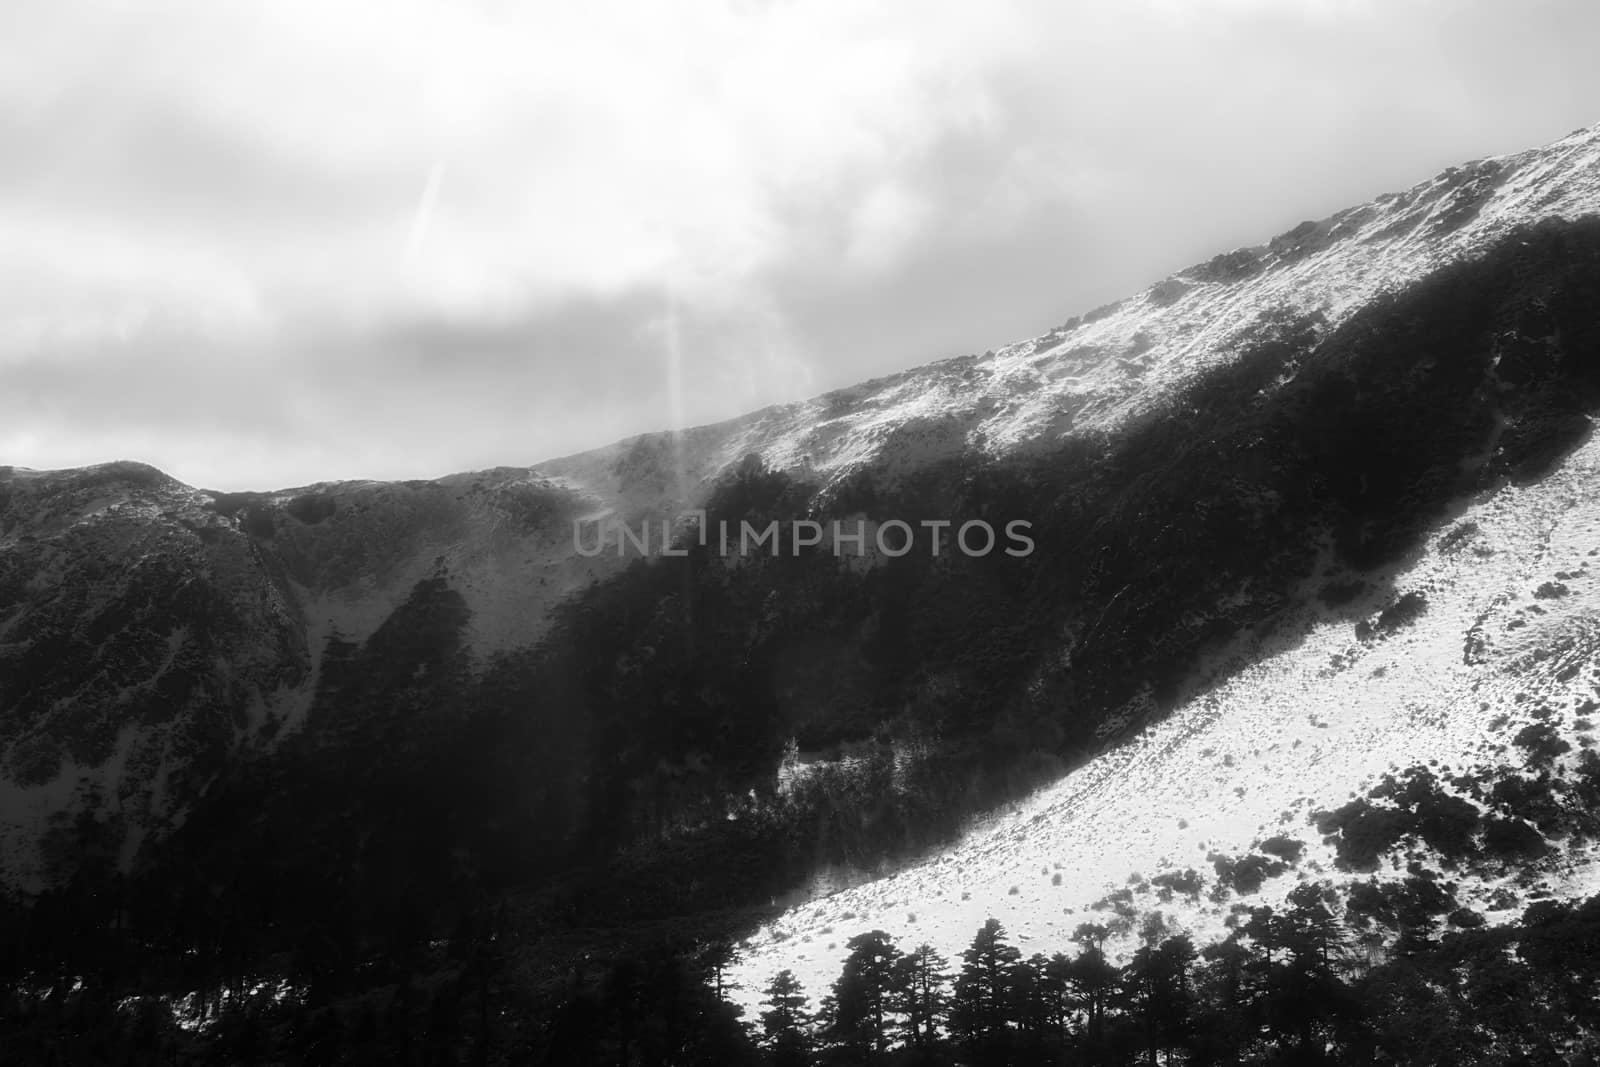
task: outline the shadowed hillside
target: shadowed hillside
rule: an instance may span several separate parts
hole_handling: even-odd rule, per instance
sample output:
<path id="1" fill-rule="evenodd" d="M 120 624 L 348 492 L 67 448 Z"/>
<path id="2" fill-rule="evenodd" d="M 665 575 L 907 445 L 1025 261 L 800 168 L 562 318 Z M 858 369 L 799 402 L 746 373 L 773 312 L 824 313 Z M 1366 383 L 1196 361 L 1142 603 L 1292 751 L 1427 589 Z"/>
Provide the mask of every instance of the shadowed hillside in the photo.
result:
<path id="1" fill-rule="evenodd" d="M 1308 618 L 1375 647 L 1428 624 L 1429 592 L 1395 582 L 1474 501 L 1556 478 L 1589 436 L 1600 393 L 1600 219 L 1507 220 L 1594 139 L 1586 135 L 1554 149 L 1470 167 L 1398 196 L 1227 256 L 1036 341 L 668 439 L 650 436 L 534 469 L 508 468 L 428 482 L 331 484 L 269 494 L 206 494 L 133 463 L 72 472 L 0 472 L 0 723 L 8 878 L 21 889 L 4 927 L 8 979 L 24 1000 L 43 988 L 190 1006 L 205 1019 L 265 988 L 323 1020 L 371 1011 L 433 1012 L 445 1046 L 496 1041 L 560 1059 L 555 1011 L 587 1011 L 581 992 L 611 960 L 669 972 L 763 926 L 761 951 L 780 954 L 782 907 L 928 858 L 1003 808 L 1104 757 L 1304 639 Z M 1027 522 L 1032 554 L 790 550 L 797 522 Z M 575 552 L 573 525 L 678 518 L 676 555 Z M 1394 844 L 1358 806 L 1333 812 L 1324 831 L 1356 858 Z M 777 522 L 782 553 L 723 554 L 706 531 Z M 1391 256 L 1389 286 L 1341 281 L 1332 266 L 1359 258 L 1358 242 Z M 1219 871 L 1258 885 L 1269 858 Z M 1103 330 L 1133 328 L 1144 338 L 1113 345 Z M 1495 829 L 1494 848 L 1519 848 L 1510 825 Z"/>

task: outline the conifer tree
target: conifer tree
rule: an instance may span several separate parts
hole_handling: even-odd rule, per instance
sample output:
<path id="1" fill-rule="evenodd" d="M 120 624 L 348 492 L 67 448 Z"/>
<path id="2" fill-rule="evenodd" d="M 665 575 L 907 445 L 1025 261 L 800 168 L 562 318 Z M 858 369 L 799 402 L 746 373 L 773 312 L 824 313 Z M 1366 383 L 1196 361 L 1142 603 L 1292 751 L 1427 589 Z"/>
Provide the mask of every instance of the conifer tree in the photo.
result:
<path id="1" fill-rule="evenodd" d="M 1072 964 L 1069 981 L 1086 1016 L 1085 1037 L 1091 1048 L 1098 1048 L 1103 1041 L 1107 1009 L 1118 980 L 1118 970 L 1106 959 L 1104 946 L 1111 932 L 1104 924 L 1085 923 L 1078 926 L 1071 938 L 1083 949 Z"/>
<path id="2" fill-rule="evenodd" d="M 1155 1065 L 1161 1052 L 1179 1046 L 1188 1040 L 1193 1001 L 1190 979 L 1190 969 L 1196 957 L 1194 946 L 1188 936 L 1173 936 L 1156 943 L 1147 943 L 1136 950 L 1124 971 L 1124 982 L 1145 1048 L 1148 1064 Z"/>
<path id="3" fill-rule="evenodd" d="M 874 930 L 851 939 L 847 944 L 849 951 L 842 972 L 833 989 L 834 1004 L 832 1030 L 839 1043 L 869 1060 L 880 1058 L 886 1053 L 891 1035 L 890 1016 L 893 1012 L 898 968 L 902 955 L 886 932 Z"/>
<path id="4" fill-rule="evenodd" d="M 1004 928 L 998 920 L 990 918 L 978 932 L 970 946 L 962 954 L 964 963 L 956 983 L 952 1017 L 954 1030 L 980 1063 L 1002 1063 L 1006 1061 L 1012 1004 L 1013 968 L 1020 959 L 1020 951 L 1007 941 Z"/>
<path id="5" fill-rule="evenodd" d="M 947 960 L 930 945 L 923 944 L 896 963 L 894 989 L 894 1008 L 904 1019 L 903 1028 L 905 1043 L 913 1048 L 925 1048 L 935 1041 L 946 1014 L 948 998 L 945 988 L 951 981 Z"/>
<path id="6" fill-rule="evenodd" d="M 809 1062 L 809 1045 L 805 1029 L 810 1024 L 809 999 L 792 970 L 785 969 L 776 974 L 764 991 L 762 1005 L 768 1009 L 761 1016 L 764 1037 L 776 1067 L 799 1067 Z"/>

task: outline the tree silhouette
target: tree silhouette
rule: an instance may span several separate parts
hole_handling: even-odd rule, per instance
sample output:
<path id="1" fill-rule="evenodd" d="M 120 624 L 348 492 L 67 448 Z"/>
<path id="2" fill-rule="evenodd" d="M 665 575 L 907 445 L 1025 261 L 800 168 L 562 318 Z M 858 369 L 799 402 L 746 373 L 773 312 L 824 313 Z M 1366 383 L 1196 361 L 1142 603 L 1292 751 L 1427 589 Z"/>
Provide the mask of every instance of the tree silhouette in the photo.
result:
<path id="1" fill-rule="evenodd" d="M 926 1048 L 936 1040 L 945 1020 L 949 997 L 945 990 L 951 980 L 947 960 L 930 945 L 924 943 L 898 961 L 895 966 L 893 993 L 894 1010 L 904 1018 L 903 1029 L 905 1044 L 915 1048 Z"/>
<path id="2" fill-rule="evenodd" d="M 1118 971 L 1106 958 L 1104 945 L 1110 934 L 1108 927 L 1098 923 L 1085 923 L 1078 926 L 1071 937 L 1081 948 L 1081 953 L 1073 960 L 1067 979 L 1086 1015 L 1085 1040 L 1090 1049 L 1097 1050 L 1103 1046 L 1105 1038 L 1105 1024 L 1110 1000 L 1117 987 Z"/>
<path id="3" fill-rule="evenodd" d="M 832 1030 L 837 1042 L 870 1060 L 881 1058 L 887 1050 L 891 1034 L 889 1017 L 894 1010 L 897 979 L 902 955 L 886 932 L 875 930 L 850 938 L 846 945 L 849 951 L 839 979 L 834 983 Z"/>
<path id="4" fill-rule="evenodd" d="M 1124 972 L 1124 984 L 1133 1012 L 1138 1018 L 1149 1064 L 1156 1065 L 1162 1051 L 1182 1046 L 1190 1038 L 1190 1020 L 1193 1009 L 1193 995 L 1190 983 L 1190 970 L 1196 958 L 1193 942 L 1186 936 L 1173 936 L 1156 943 L 1148 942 L 1135 951 Z"/>
<path id="5" fill-rule="evenodd" d="M 774 1064 L 778 1067 L 798 1067 L 809 1062 L 809 1045 L 805 1028 L 810 1024 L 809 999 L 792 970 L 785 969 L 776 974 L 763 992 L 762 1004 L 768 1009 L 761 1014 L 763 1034 Z"/>
<path id="6" fill-rule="evenodd" d="M 1009 1057 L 1009 1022 L 1012 1007 L 1011 994 L 1014 983 L 1013 969 L 1020 958 L 1020 951 L 1007 941 L 1003 925 L 991 916 L 962 955 L 964 963 L 956 982 L 951 1025 L 977 1062 L 985 1064 L 1006 1063 Z"/>

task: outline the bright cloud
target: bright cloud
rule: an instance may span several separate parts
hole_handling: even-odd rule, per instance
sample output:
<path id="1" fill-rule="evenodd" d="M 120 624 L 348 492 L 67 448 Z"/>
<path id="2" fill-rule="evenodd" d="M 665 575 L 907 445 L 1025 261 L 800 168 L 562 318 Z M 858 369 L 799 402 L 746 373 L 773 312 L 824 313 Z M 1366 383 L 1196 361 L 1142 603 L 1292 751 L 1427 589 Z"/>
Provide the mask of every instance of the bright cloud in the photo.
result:
<path id="1" fill-rule="evenodd" d="M 0 421 L 1 462 L 48 466 L 125 456 L 153 461 L 189 480 L 230 488 L 347 476 L 416 476 L 481 464 L 527 462 L 682 420 L 699 421 L 1029 334 L 1226 246 L 1247 242 L 1466 158 L 1548 140 L 1583 122 L 1600 86 L 1586 53 L 1600 20 L 1589 4 L 1546 3 L 1512 12 L 1484 3 L 1455 4 L 1442 22 L 1438 3 L 998 0 L 987 4 L 842 0 L 597 0 L 591 3 L 298 0 L 251 4 L 13 0 L 0 15 Z M 657 328 L 672 293 L 678 354 Z"/>

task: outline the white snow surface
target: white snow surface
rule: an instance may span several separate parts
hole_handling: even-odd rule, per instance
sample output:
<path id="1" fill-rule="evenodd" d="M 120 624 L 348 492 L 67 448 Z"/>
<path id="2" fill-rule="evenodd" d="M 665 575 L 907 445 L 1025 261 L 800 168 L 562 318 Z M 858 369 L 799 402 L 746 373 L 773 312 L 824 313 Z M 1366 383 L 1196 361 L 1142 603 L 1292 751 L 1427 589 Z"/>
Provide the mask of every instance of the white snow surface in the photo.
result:
<path id="1" fill-rule="evenodd" d="M 978 356 L 950 359 L 710 426 L 631 439 L 598 450 L 541 464 L 538 472 L 580 485 L 622 514 L 693 506 L 707 482 L 751 452 L 776 469 L 805 471 L 826 482 L 878 457 L 907 468 L 972 446 L 995 455 L 1074 433 L 1110 429 L 1145 408 L 1200 371 L 1233 358 L 1267 315 L 1320 313 L 1331 330 L 1378 294 L 1403 288 L 1447 263 L 1471 259 L 1519 224 L 1600 213 L 1600 128 L 1599 124 L 1539 148 L 1453 167 L 1414 187 L 1300 227 L 1264 245 L 1229 253 L 1254 266 L 1244 277 L 1220 277 L 1209 263 L 1179 271 L 1132 298 L 1107 306 L 1042 335 Z M 645 488 L 617 473 L 622 457 L 652 452 L 670 484 Z"/>
<path id="2" fill-rule="evenodd" d="M 1590 439 L 1555 475 L 1527 488 L 1506 487 L 1475 503 L 1435 532 L 1421 557 L 1393 574 L 1396 595 L 1417 591 L 1427 599 L 1427 611 L 1413 626 L 1383 640 L 1361 642 L 1349 621 L 1308 615 L 1300 632 L 1255 664 L 942 852 L 888 877 L 794 906 L 749 939 L 734 976 L 751 1011 L 774 972 L 792 968 L 814 998 L 822 996 L 840 971 L 846 942 L 856 934 L 882 928 L 908 949 L 926 941 L 954 960 L 988 916 L 998 918 L 1025 953 L 1073 951 L 1068 936 L 1079 923 L 1111 918 L 1091 905 L 1131 880 L 1193 867 L 1212 885 L 1208 852 L 1240 855 L 1268 837 L 1284 833 L 1309 845 L 1297 868 L 1249 896 L 1191 905 L 1180 895 L 1164 904 L 1141 892 L 1134 903 L 1203 939 L 1220 935 L 1228 905 L 1277 902 L 1299 879 L 1335 877 L 1331 855 L 1307 817 L 1312 810 L 1333 808 L 1372 786 L 1384 772 L 1435 761 L 1454 770 L 1522 762 L 1508 742 L 1541 702 L 1560 711 L 1570 732 L 1576 706 L 1600 693 L 1600 440 Z M 1600 865 L 1583 860 L 1556 874 L 1555 895 L 1585 895 L 1600 886 Z M 1479 907 L 1499 884 L 1466 880 L 1461 899 Z M 1534 595 L 1548 582 L 1560 582 L 1566 595 Z M 1475 655 L 1465 655 L 1469 632 L 1477 636 Z"/>

